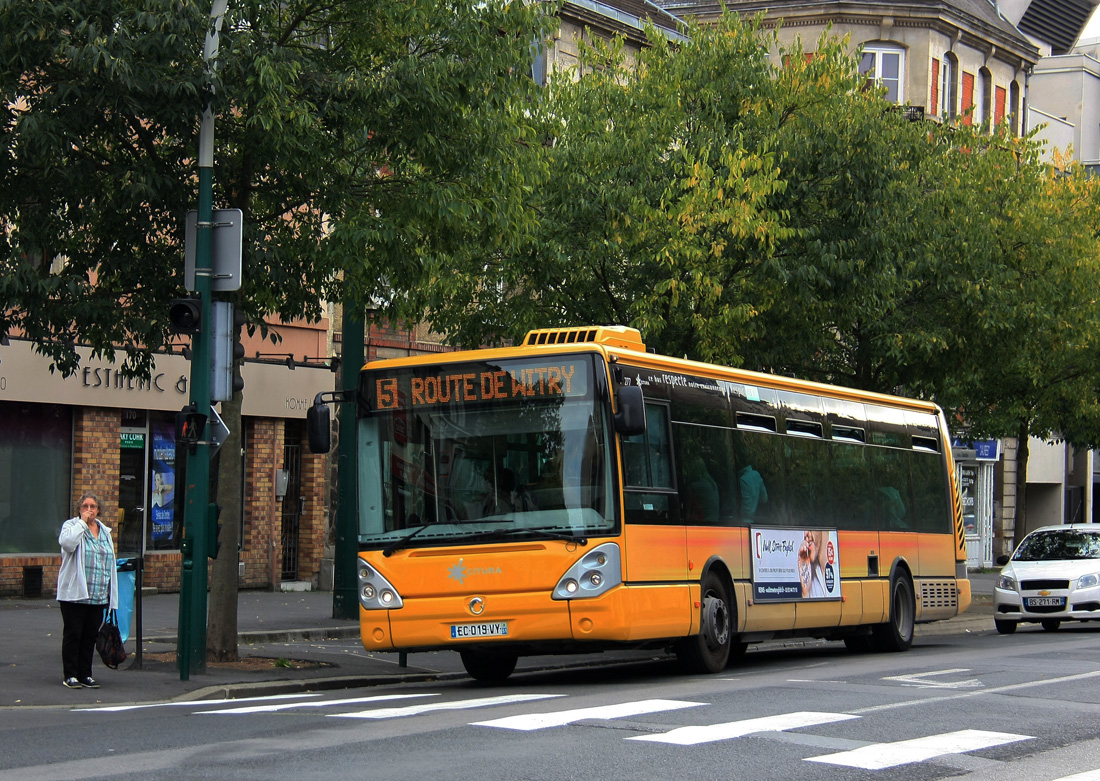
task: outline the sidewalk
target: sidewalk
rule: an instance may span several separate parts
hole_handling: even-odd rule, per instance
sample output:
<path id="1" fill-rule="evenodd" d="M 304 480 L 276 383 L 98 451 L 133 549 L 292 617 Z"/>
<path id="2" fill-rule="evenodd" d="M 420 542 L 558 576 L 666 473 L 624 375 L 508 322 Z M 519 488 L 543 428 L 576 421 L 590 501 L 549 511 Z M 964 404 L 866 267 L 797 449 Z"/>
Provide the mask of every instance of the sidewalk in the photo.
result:
<path id="1" fill-rule="evenodd" d="M 466 677 L 458 654 L 450 651 L 409 654 L 406 667 L 400 667 L 398 653 L 370 654 L 360 645 L 358 620 L 332 619 L 332 592 L 241 591 L 238 596 L 238 653 L 244 663 L 230 667 L 208 664 L 206 672 L 182 682 L 174 661 L 178 616 L 178 594 L 145 595 L 142 601 L 143 649 L 140 670 L 135 664 L 133 632 L 126 645 L 130 657 L 119 670 L 109 670 L 96 658 L 92 669 L 103 688 L 70 690 L 61 685 L 61 616 L 55 599 L 0 599 L 0 707 L 63 706 L 252 696 L 393 684 L 405 681 Z M 971 584 L 977 599 L 968 612 L 952 620 L 917 626 L 916 637 L 994 630 L 990 600 L 993 575 L 973 575 Z M 516 671 L 622 663 L 662 657 L 653 651 L 618 651 L 605 653 L 521 658 Z M 278 665 L 268 660 L 308 663 L 303 669 Z"/>

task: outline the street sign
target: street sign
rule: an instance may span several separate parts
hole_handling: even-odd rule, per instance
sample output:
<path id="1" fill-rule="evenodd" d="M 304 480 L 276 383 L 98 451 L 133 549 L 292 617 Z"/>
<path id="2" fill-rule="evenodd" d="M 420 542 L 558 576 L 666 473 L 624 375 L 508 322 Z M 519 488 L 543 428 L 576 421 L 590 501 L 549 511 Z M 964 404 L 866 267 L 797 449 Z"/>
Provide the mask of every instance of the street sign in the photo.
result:
<path id="1" fill-rule="evenodd" d="M 211 417 L 209 423 L 209 431 L 211 446 L 210 456 L 212 457 L 226 440 L 231 433 L 215 409 L 211 406 Z"/>
<path id="2" fill-rule="evenodd" d="M 221 209 L 213 211 L 212 252 L 211 292 L 232 292 L 240 289 L 242 276 L 243 212 L 239 209 Z M 185 230 L 185 286 L 188 291 L 195 292 L 196 259 L 197 211 L 192 210 L 187 212 Z"/>

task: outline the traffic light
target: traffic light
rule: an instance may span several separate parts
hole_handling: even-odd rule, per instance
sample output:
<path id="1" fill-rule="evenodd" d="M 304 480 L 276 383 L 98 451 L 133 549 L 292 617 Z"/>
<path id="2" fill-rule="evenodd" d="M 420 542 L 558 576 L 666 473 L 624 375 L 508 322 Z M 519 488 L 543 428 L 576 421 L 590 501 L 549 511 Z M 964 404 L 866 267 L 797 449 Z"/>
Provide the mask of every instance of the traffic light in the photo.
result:
<path id="1" fill-rule="evenodd" d="M 189 298 L 173 299 L 170 304 L 169 315 L 169 322 L 171 331 L 180 334 L 198 334 L 201 329 L 201 300 L 197 297 L 187 297 Z"/>
<path id="2" fill-rule="evenodd" d="M 230 401 L 236 392 L 243 390 L 244 380 L 240 373 L 240 361 L 244 356 L 244 348 L 240 341 L 242 328 L 245 322 L 244 314 L 237 312 L 232 303 L 220 301 L 213 301 L 213 315 L 214 323 L 212 353 L 211 401 Z"/>
<path id="3" fill-rule="evenodd" d="M 208 419 L 206 415 L 196 412 L 194 402 L 176 414 L 176 442 L 183 445 L 192 446 L 202 439 Z"/>
<path id="4" fill-rule="evenodd" d="M 222 525 L 219 522 L 221 507 L 215 503 L 208 504 L 206 538 L 207 554 L 209 558 L 216 559 L 220 549 L 220 533 Z"/>

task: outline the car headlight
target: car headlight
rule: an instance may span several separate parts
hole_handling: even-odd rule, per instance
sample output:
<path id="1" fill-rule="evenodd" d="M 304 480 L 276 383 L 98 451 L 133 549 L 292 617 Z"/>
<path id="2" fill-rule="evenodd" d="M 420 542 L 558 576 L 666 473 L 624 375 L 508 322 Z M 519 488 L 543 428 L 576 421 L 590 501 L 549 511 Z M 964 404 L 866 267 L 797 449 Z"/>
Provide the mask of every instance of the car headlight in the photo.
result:
<path id="1" fill-rule="evenodd" d="M 1076 589 L 1082 589 L 1093 588 L 1100 585 L 1100 574 L 1089 574 L 1080 577 L 1077 582 Z"/>
<path id="2" fill-rule="evenodd" d="M 1001 590 L 1012 591 L 1018 591 L 1018 584 L 1015 578 L 1001 573 L 996 583 L 996 588 Z"/>

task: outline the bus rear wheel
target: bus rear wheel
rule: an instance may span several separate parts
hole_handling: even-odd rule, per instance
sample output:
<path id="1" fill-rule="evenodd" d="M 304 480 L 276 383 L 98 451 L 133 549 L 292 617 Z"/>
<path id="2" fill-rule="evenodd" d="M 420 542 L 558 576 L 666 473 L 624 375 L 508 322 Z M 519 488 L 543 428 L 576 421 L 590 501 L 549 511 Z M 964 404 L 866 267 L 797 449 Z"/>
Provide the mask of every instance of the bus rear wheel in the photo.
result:
<path id="1" fill-rule="evenodd" d="M 877 651 L 894 652 L 906 651 L 911 647 L 914 635 L 915 613 L 915 599 L 912 583 L 907 574 L 900 572 L 892 578 L 890 589 L 890 610 L 887 623 L 872 627 L 872 640 Z"/>
<path id="2" fill-rule="evenodd" d="M 700 631 L 698 635 L 683 639 L 676 645 L 676 654 L 685 670 L 692 673 L 718 673 L 725 669 L 731 653 L 732 619 L 730 595 L 723 579 L 711 571 L 704 581 L 702 591 L 702 610 Z"/>
<path id="3" fill-rule="evenodd" d="M 488 683 L 500 683 L 507 679 L 513 672 L 518 662 L 518 655 L 505 653 L 497 654 L 474 650 L 462 650 L 460 654 L 463 665 L 468 674 L 475 680 Z"/>

